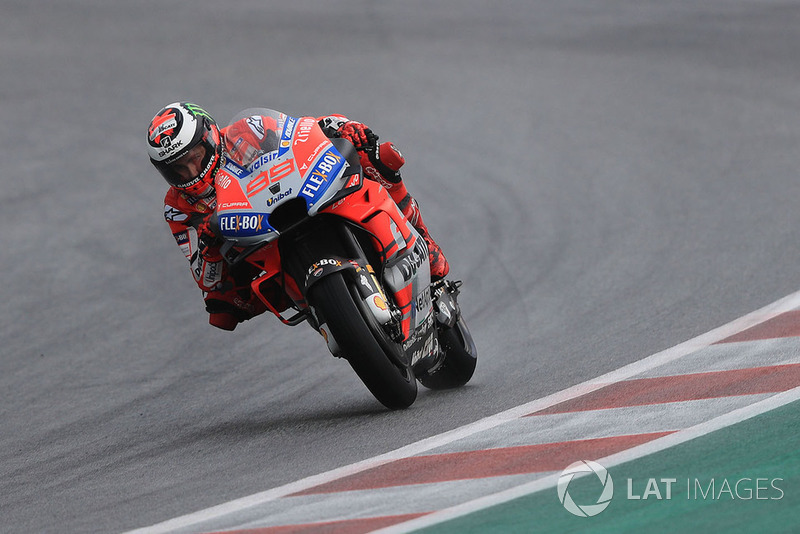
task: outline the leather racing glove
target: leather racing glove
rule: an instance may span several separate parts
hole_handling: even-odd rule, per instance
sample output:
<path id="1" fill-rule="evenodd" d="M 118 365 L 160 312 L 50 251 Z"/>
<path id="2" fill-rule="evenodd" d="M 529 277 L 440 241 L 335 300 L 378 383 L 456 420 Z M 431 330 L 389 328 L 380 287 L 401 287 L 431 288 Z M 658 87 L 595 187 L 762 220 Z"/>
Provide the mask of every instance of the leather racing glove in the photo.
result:
<path id="1" fill-rule="evenodd" d="M 399 170 L 406 161 L 397 149 L 391 142 L 378 143 L 379 137 L 372 130 L 362 123 L 354 121 L 347 121 L 335 134 L 351 142 L 360 153 L 361 164 L 366 174 L 374 179 L 396 185 L 401 179 Z"/>
<path id="2" fill-rule="evenodd" d="M 209 214 L 202 218 L 197 226 L 198 242 L 198 251 L 204 260 L 212 263 L 220 261 L 223 259 L 220 253 L 220 246 L 224 243 L 224 239 L 220 235 L 219 229 L 213 214 Z"/>
<path id="3" fill-rule="evenodd" d="M 364 124 L 356 121 L 349 121 L 340 127 L 337 133 L 338 137 L 348 140 L 360 151 L 374 151 L 377 145 L 377 141 L 378 137 Z"/>

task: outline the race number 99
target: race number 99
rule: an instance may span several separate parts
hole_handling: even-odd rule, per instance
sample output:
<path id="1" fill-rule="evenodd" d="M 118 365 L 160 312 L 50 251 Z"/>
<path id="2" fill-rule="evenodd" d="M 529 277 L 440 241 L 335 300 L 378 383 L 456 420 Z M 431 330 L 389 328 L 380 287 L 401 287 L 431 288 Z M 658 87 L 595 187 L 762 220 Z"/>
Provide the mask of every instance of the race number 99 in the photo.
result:
<path id="1" fill-rule="evenodd" d="M 271 184 L 278 181 L 294 172 L 295 167 L 293 158 L 275 165 L 259 174 L 256 178 L 249 182 L 246 188 L 246 193 L 248 198 L 253 196 L 261 192 Z"/>

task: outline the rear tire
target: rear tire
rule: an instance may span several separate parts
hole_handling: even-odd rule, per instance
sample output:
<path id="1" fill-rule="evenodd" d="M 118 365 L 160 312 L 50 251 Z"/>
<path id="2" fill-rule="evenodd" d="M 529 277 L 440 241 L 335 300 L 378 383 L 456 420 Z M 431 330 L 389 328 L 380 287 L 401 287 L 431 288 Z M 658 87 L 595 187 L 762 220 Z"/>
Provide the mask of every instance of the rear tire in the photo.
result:
<path id="1" fill-rule="evenodd" d="M 476 367 L 477 359 L 477 349 L 465 322 L 461 316 L 453 327 L 449 328 L 437 326 L 440 346 L 445 355 L 443 363 L 431 373 L 426 373 L 418 378 L 421 384 L 427 388 L 436 390 L 443 389 L 450 389 L 462 386 L 470 380 Z"/>
<path id="2" fill-rule="evenodd" d="M 389 409 L 400 409 L 409 407 L 417 397 L 417 385 L 410 363 L 401 346 L 390 338 L 363 302 L 353 282 L 338 272 L 319 280 L 310 289 L 308 299 L 312 306 L 321 313 L 342 353 L 354 370 L 376 399 Z"/>

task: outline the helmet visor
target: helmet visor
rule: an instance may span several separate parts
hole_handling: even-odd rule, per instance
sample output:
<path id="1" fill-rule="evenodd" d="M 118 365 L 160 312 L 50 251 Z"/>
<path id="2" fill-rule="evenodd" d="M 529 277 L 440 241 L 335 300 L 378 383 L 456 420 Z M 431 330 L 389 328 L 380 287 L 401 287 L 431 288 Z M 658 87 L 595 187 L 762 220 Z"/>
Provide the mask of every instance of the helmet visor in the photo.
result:
<path id="1" fill-rule="evenodd" d="M 167 180 L 171 185 L 178 186 L 185 186 L 200 178 L 202 172 L 209 161 L 211 153 L 203 143 L 199 143 L 190 149 L 181 157 L 173 162 L 166 165 L 167 173 Z"/>
<path id="2" fill-rule="evenodd" d="M 209 141 L 208 136 L 204 136 L 198 143 L 182 153 L 180 157 L 162 162 L 152 162 L 170 185 L 180 188 L 186 188 L 199 182 L 212 168 L 217 158 L 216 145 Z"/>

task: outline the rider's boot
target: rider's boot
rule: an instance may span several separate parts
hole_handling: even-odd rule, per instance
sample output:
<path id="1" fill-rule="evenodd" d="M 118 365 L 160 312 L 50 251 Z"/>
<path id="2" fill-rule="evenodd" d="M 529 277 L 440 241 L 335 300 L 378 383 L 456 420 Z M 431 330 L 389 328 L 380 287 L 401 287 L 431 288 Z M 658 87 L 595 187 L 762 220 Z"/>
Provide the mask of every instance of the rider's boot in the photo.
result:
<path id="1" fill-rule="evenodd" d="M 449 264 L 440 246 L 433 240 L 427 227 L 422 218 L 417 201 L 408 193 L 402 181 L 394 185 L 389 191 L 393 199 L 397 204 L 403 214 L 409 222 L 422 236 L 428 245 L 431 276 L 432 280 L 435 281 L 444 278 L 449 272 Z"/>
<path id="2" fill-rule="evenodd" d="M 362 163 L 365 173 L 381 183 L 385 187 L 408 221 L 424 238 L 428 246 L 432 281 L 444 278 L 449 272 L 449 265 L 440 247 L 431 237 L 429 231 L 422 218 L 417 201 L 408 192 L 399 172 L 406 160 L 391 142 L 384 142 L 378 146 L 378 149 L 371 160 L 365 153 L 362 158 Z"/>

